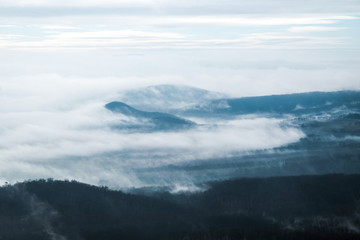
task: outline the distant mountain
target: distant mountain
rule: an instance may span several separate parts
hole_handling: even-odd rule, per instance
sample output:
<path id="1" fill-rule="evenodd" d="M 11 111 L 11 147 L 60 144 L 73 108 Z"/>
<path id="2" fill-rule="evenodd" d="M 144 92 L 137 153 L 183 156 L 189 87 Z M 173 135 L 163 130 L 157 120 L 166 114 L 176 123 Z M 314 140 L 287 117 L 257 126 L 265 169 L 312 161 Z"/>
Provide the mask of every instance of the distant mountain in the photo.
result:
<path id="1" fill-rule="evenodd" d="M 139 110 L 132 107 L 122 102 L 112 102 L 105 105 L 107 109 L 115 113 L 119 113 L 129 117 L 131 117 L 142 120 L 145 124 L 141 126 L 116 126 L 119 128 L 126 128 L 136 130 L 136 128 L 139 130 L 147 130 L 151 131 L 158 130 L 173 130 L 189 128 L 194 126 L 195 124 L 194 122 L 181 118 L 171 114 L 158 112 L 148 112 Z"/>
<path id="2" fill-rule="evenodd" d="M 228 96 L 221 93 L 208 91 L 203 89 L 180 85 L 156 85 L 147 87 L 134 89 L 125 91 L 120 94 L 119 100 L 127 103 L 137 108 L 140 108 L 149 111 L 164 111 L 178 109 L 185 109 L 216 99 L 226 98 Z"/>
<path id="3" fill-rule="evenodd" d="M 143 109 L 147 111 L 158 111 L 169 112 L 184 115 L 197 115 L 198 117 L 216 114 L 224 115 L 255 114 L 264 114 L 268 113 L 283 114 L 297 114 L 317 113 L 331 110 L 337 108 L 345 107 L 349 109 L 360 109 L 360 91 L 315 92 L 277 95 L 231 98 L 224 94 L 187 86 L 169 85 L 157 85 L 130 90 L 121 93 L 119 99 L 137 108 Z"/>
<path id="4" fill-rule="evenodd" d="M 207 113 L 220 114 L 230 114 L 234 115 L 243 114 L 273 113 L 278 114 L 295 114 L 318 113 L 337 108 L 345 107 L 349 109 L 353 109 L 360 110 L 360 92 L 356 91 L 339 91 L 337 92 L 316 92 L 292 94 L 251 97 L 212 100 L 205 104 L 200 104 L 192 109 L 186 111 L 187 114 L 203 114 Z"/>

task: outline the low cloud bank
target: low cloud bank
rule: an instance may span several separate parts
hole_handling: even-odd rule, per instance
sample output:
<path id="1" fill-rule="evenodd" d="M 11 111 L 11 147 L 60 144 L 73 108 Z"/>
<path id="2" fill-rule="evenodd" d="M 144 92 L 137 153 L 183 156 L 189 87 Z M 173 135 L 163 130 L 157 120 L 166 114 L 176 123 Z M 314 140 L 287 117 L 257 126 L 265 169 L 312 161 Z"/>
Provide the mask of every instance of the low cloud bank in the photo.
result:
<path id="1" fill-rule="evenodd" d="M 105 184 L 114 187 L 139 187 L 147 184 L 138 179 L 133 170 L 137 168 L 158 167 L 170 164 L 179 164 L 204 159 L 226 157 L 243 152 L 262 149 L 269 149 L 297 141 L 305 135 L 298 129 L 286 124 L 286 119 L 278 119 L 253 116 L 239 119 L 219 122 L 208 122 L 195 129 L 175 132 L 131 133 L 126 133 L 112 129 L 112 125 L 122 122 L 130 123 L 138 120 L 129 118 L 124 121 L 124 116 L 112 113 L 103 107 L 106 100 L 111 96 L 117 95 L 112 86 L 96 91 L 96 85 L 83 91 L 80 87 L 75 85 L 69 89 L 69 85 L 55 89 L 38 86 L 29 89 L 4 84 L 1 91 L 1 98 L 5 104 L 0 109 L 1 124 L 0 129 L 0 174 L 2 183 L 6 181 L 12 182 L 40 178 L 74 179 L 97 185 Z M 12 92 L 16 88 L 24 91 Z"/>

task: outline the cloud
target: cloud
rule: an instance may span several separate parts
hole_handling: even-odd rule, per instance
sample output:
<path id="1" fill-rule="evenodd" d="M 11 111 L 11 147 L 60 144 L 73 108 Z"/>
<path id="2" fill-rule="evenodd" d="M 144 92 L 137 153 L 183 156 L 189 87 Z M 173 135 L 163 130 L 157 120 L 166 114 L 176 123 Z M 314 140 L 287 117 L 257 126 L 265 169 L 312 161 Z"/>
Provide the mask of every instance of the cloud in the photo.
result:
<path id="1" fill-rule="evenodd" d="M 169 44 L 178 42 L 185 37 L 179 33 L 161 32 L 152 32 L 128 30 L 116 31 L 103 31 L 81 32 L 68 32 L 54 33 L 52 32 L 39 41 L 29 40 L 23 35 L 12 35 L 8 34 L 4 35 L 0 35 L 0 39 L 2 39 L 2 47 L 19 48 L 75 48 L 94 47 L 99 48 L 103 47 L 108 48 L 108 47 L 119 48 L 117 47 L 130 48 L 134 47 L 141 48 L 147 48 L 156 47 L 164 48 L 169 47 Z M 65 29 L 60 27 L 59 27 L 54 29 Z M 15 38 L 15 42 L 11 40 Z"/>
<path id="2" fill-rule="evenodd" d="M 17 160 L 41 162 L 45 159 L 57 159 L 70 156 L 83 157 L 115 151 L 153 151 L 163 151 L 188 153 L 193 158 L 205 156 L 223 155 L 235 151 L 244 151 L 270 148 L 298 140 L 303 135 L 295 129 L 282 129 L 277 121 L 264 119 L 241 120 L 211 129 L 207 128 L 183 132 L 134 133 L 117 132 L 106 128 L 108 123 L 104 121 L 102 127 L 99 122 L 89 126 L 91 119 L 87 116 L 76 116 L 76 113 L 65 113 L 41 114 L 32 113 L 19 115 L 31 120 L 18 125 L 10 130 L 3 131 L 4 140 L 0 141 L 2 148 L 1 155 L 3 160 L 19 159 Z M 71 121 L 63 125 L 61 123 L 67 119 Z M 28 123 L 35 121 L 39 124 Z M 45 123 L 52 120 L 51 124 Z M 99 110 L 98 114 L 103 113 Z"/>
<path id="3" fill-rule="evenodd" d="M 300 3 L 283 0 L 274 0 L 270 1 L 260 0 L 256 0 L 249 2 L 230 0 L 223 1 L 211 0 L 206 0 L 192 1 L 188 0 L 180 1 L 158 0 L 105 0 L 101 1 L 97 0 L 68 0 L 58 1 L 36 0 L 29 1 L 23 0 L 4 0 L 0 2 L 0 6 L 4 7 L 29 8 L 57 8 L 58 10 L 62 8 L 68 8 L 68 13 L 71 8 L 102 8 L 106 8 L 110 11 L 115 8 L 128 8 L 128 11 L 137 7 L 144 8 L 161 13 L 165 12 L 171 14 L 182 13 L 182 14 L 210 12 L 211 13 L 217 12 L 222 13 L 230 12 L 238 14 L 243 14 L 250 13 L 254 14 L 263 13 L 267 14 L 272 13 L 284 14 L 305 13 L 332 13 L 336 12 L 341 13 L 359 13 L 359 5 L 357 1 L 348 0 L 344 0 L 340 2 L 335 0 L 330 0 L 325 3 L 320 0 L 312 0 L 314 1 L 305 0 Z M 77 11 L 78 15 L 82 11 Z"/>
<path id="4" fill-rule="evenodd" d="M 266 149 L 297 141 L 304 135 L 299 130 L 292 128 L 281 128 L 277 120 L 258 119 L 242 120 L 214 128 L 206 128 L 183 132 L 153 133 L 149 134 L 137 133 L 131 133 L 127 134 L 93 126 L 86 128 L 86 122 L 76 128 L 71 128 L 60 122 L 65 120 L 70 121 L 77 117 L 64 114 L 68 117 L 62 117 L 50 126 L 40 126 L 23 123 L 12 129 L 1 132 L 2 138 L 9 141 L 1 141 L 1 163 L 0 172 L 7 180 L 12 182 L 32 178 L 44 178 L 48 177 L 76 179 L 94 184 L 100 184 L 104 182 L 111 186 L 129 187 L 147 184 L 136 179 L 137 175 L 131 172 L 139 167 L 143 169 L 190 162 L 193 160 L 228 157 L 236 155 L 240 152 L 262 149 Z M 41 118 L 46 122 L 52 119 L 43 114 Z M 30 113 L 27 118 L 32 118 Z M 39 121 L 39 125 L 44 122 Z"/>
<path id="5" fill-rule="evenodd" d="M 11 28 L 16 27 L 16 25 L 0 25 L 0 28 Z"/>
<path id="6" fill-rule="evenodd" d="M 214 26 L 218 25 L 229 26 L 272 26 L 293 25 L 316 24 L 330 24 L 335 22 L 338 20 L 348 20 L 357 19 L 356 17 L 350 16 L 335 16 L 313 17 L 304 17 L 300 16 L 286 17 L 279 16 L 281 17 L 271 16 L 272 17 L 261 16 L 244 16 L 230 15 L 228 16 L 218 15 L 208 16 L 198 16 L 194 17 L 190 16 L 176 17 L 170 17 L 156 18 L 152 21 L 160 25 L 182 25 L 186 24 L 209 25 Z"/>
<path id="7" fill-rule="evenodd" d="M 127 30 L 124 30 L 120 31 L 107 31 L 85 32 L 67 32 L 49 36 L 55 39 L 70 39 L 74 38 L 87 39 L 100 39 L 119 38 L 139 37 L 158 38 L 184 38 L 184 36 L 180 34 L 176 33 L 162 32 L 147 32 L 141 31 Z"/>
<path id="8" fill-rule="evenodd" d="M 151 0 L 146 1 L 144 0 L 104 0 L 100 1 L 96 0 L 90 0 L 86 1 L 80 0 L 67 0 L 59 1 L 37 0 L 28 1 L 24 0 L 16 0 L 12 1 L 8 0 L 3 0 L 0 5 L 5 6 L 14 6 L 18 7 L 31 6 L 44 6 L 61 7 L 68 6 L 66 7 L 85 6 L 112 6 L 128 4 L 133 3 L 138 3 L 145 4 L 150 3 L 161 2 L 158 0 L 155 1 Z"/>
<path id="9" fill-rule="evenodd" d="M 224 14 L 212 15 L 207 14 L 199 15 L 131 15 L 124 15 L 88 17 L 82 18 L 64 17 L 61 21 L 50 19 L 46 25 L 42 21 L 29 19 L 28 21 L 20 20 L 24 24 L 15 24 L 16 28 L 7 28 L 0 36 L 0 49 L 8 49 L 40 51 L 46 49 L 61 51 L 64 49 L 79 50 L 83 49 L 100 51 L 104 49 L 120 50 L 143 49 L 159 50 L 166 49 L 199 49 L 254 48 L 300 49 L 309 48 L 337 47 L 350 41 L 347 36 L 326 36 L 320 35 L 316 36 L 298 35 L 310 31 L 320 33 L 326 31 L 340 30 L 340 27 L 326 26 L 321 25 L 331 25 L 340 21 L 356 20 L 356 17 L 348 15 L 306 16 L 298 15 L 291 16 L 243 15 Z M 226 31 L 219 31 L 220 28 L 226 28 Z M 319 25 L 321 26 L 302 26 L 304 25 Z M 213 34 L 214 30 L 218 34 Z"/>
<path id="10" fill-rule="evenodd" d="M 106 99 L 116 95 L 117 90 L 113 87 L 121 85 L 114 80 L 108 80 L 109 85 L 89 79 L 81 80 L 52 79 L 48 77 L 37 81 L 26 78 L 19 78 L 2 85 L 0 116 L 2 123 L 0 127 L 0 176 L 10 182 L 25 180 L 29 178 L 45 178 L 50 177 L 63 179 L 68 178 L 95 184 L 106 184 L 115 187 L 121 187 L 142 186 L 146 183 L 138 179 L 134 170 L 139 167 L 144 168 L 189 162 L 196 160 L 217 157 L 225 157 L 244 152 L 260 149 L 267 149 L 298 141 L 304 134 L 294 127 L 284 126 L 284 120 L 263 118 L 259 117 L 243 118 L 231 121 L 209 122 L 201 127 L 191 130 L 179 132 L 137 133 L 126 133 L 114 130 L 110 126 L 121 122 L 125 117 L 110 112 L 103 107 Z"/>
<path id="11" fill-rule="evenodd" d="M 341 27 L 335 27 L 317 26 L 302 26 L 300 27 L 292 27 L 288 30 L 291 32 L 297 32 L 295 33 L 302 32 L 321 32 L 336 31 L 343 30 L 347 28 Z"/>
<path id="12" fill-rule="evenodd" d="M 0 35 L 0 40 L 6 40 L 4 41 L 2 42 L 5 43 L 6 41 L 7 39 L 7 41 L 11 42 L 11 40 L 17 40 L 22 38 L 26 36 L 18 34 L 17 34 L 4 34 Z"/>
<path id="13" fill-rule="evenodd" d="M 75 29 L 79 29 L 76 27 L 71 26 L 55 25 L 44 25 L 39 27 L 43 29 L 56 30 L 64 30 Z"/>
<path id="14" fill-rule="evenodd" d="M 280 49 L 299 48 L 320 48 L 337 45 L 346 43 L 344 38 L 338 37 L 320 37 L 284 34 L 282 33 L 264 33 L 244 34 L 240 37 L 230 37 L 226 39 L 197 37 L 171 32 L 157 32 L 135 31 L 124 30 L 120 31 L 103 31 L 81 32 L 52 32 L 37 41 L 29 40 L 23 35 L 0 35 L 0 38 L 3 48 L 18 49 L 60 49 L 67 48 L 75 50 L 87 48 L 97 50 L 104 48 L 108 48 L 116 50 L 123 49 L 125 50 L 130 49 L 210 49 L 239 48 L 276 48 Z M 308 29 L 302 31 L 313 31 Z"/>

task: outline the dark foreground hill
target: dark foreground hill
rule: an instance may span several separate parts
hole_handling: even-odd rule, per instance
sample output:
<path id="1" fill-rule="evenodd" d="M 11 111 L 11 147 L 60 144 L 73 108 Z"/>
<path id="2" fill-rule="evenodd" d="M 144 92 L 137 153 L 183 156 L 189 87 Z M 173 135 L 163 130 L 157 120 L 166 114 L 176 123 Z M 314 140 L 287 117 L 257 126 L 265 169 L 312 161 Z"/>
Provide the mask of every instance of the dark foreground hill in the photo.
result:
<path id="1" fill-rule="evenodd" d="M 325 175 L 319 176 L 278 177 L 270 178 L 242 179 L 220 182 L 210 183 L 207 191 L 201 193 L 173 195 L 166 192 L 155 192 L 145 195 L 137 195 L 109 190 L 104 187 L 96 187 L 76 182 L 47 180 L 32 181 L 0 188 L 0 239 L 25 239 L 29 240 L 54 239 L 108 239 L 261 239 L 360 239 L 360 175 Z"/>

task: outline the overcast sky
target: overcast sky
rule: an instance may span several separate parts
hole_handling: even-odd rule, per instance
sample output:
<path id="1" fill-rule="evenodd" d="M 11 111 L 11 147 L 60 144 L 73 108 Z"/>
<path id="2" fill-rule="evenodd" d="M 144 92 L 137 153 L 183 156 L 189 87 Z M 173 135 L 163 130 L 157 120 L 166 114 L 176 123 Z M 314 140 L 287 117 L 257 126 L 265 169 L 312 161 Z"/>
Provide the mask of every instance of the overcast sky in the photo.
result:
<path id="1" fill-rule="evenodd" d="M 237 96 L 262 95 L 267 94 L 312 91 L 316 90 L 329 91 L 344 89 L 359 89 L 360 37 L 360 2 L 356 0 L 314 0 L 310 1 L 262 0 L 243 1 L 233 0 L 191 0 L 178 1 L 156 0 L 65 0 L 61 1 L 39 0 L 0 0 L 0 80 L 4 81 L 21 76 L 27 77 L 34 76 L 32 81 L 36 82 L 36 78 L 95 78 L 101 85 L 104 78 L 114 78 L 118 83 L 117 88 L 133 87 L 163 83 L 185 84 L 224 92 Z"/>

